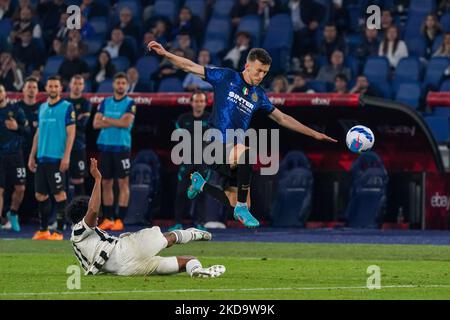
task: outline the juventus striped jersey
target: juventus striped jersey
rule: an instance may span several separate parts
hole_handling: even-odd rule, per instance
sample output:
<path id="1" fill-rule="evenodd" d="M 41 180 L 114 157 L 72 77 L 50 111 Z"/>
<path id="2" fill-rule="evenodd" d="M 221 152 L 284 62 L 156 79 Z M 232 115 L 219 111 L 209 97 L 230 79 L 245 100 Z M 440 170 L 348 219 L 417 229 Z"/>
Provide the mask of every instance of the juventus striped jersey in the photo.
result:
<path id="1" fill-rule="evenodd" d="M 83 218 L 83 220 L 73 226 L 70 240 L 73 246 L 74 252 L 80 264 L 85 271 L 85 275 L 95 274 L 99 273 L 106 262 L 109 258 L 110 254 L 117 243 L 118 239 L 117 237 L 111 236 L 102 230 L 96 227 L 92 228 L 87 225 Z"/>

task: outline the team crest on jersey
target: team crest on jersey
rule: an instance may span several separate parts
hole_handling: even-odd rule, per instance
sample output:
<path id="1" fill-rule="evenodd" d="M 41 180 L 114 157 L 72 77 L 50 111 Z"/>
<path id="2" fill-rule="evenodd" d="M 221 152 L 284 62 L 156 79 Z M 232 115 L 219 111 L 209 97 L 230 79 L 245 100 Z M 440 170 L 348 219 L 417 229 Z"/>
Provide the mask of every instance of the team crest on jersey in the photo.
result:
<path id="1" fill-rule="evenodd" d="M 244 87 L 242 90 L 243 94 L 246 95 L 247 95 L 249 91 L 248 88 Z"/>
<path id="2" fill-rule="evenodd" d="M 252 101 L 257 102 L 258 100 L 258 96 L 256 92 L 254 92 L 251 97 L 252 99 Z"/>

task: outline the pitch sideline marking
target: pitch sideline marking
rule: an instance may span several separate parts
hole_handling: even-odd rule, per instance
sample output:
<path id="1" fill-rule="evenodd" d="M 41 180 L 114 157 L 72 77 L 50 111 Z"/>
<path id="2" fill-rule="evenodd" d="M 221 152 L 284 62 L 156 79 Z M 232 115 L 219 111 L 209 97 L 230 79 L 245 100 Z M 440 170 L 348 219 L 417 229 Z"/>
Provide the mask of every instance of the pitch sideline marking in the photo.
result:
<path id="1" fill-rule="evenodd" d="M 295 287 L 273 288 L 246 288 L 236 289 L 232 288 L 214 289 L 179 289 L 157 290 L 139 290 L 117 291 L 96 291 L 81 292 L 77 291 L 55 292 L 44 292 L 38 293 L 34 292 L 16 293 L 5 293 L 7 292 L 0 293 L 0 296 L 28 296 L 51 295 L 80 295 L 84 294 L 88 295 L 111 294 L 122 294 L 145 293 L 177 293 L 200 292 L 239 292 L 262 291 L 303 291 L 326 290 L 355 290 L 362 289 L 369 290 L 367 286 L 350 286 L 348 287 Z M 450 288 L 450 285 L 391 285 L 389 286 L 382 286 L 380 290 L 385 289 L 406 288 L 404 289 L 425 288 Z M 371 290 L 369 291 L 379 291 L 377 290 Z"/>

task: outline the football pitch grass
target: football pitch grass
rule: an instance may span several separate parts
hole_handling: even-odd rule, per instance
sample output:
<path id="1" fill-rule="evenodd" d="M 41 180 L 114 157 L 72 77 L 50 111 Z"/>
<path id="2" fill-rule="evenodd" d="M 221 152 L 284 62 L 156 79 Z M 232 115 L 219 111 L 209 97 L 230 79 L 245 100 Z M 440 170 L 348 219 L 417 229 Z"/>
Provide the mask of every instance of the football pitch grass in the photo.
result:
<path id="1" fill-rule="evenodd" d="M 179 300 L 283 299 L 450 299 L 450 246 L 410 245 L 267 243 L 255 242 L 200 242 L 178 245 L 163 251 L 162 256 L 181 255 L 195 255 L 204 265 L 221 264 L 226 265 L 227 271 L 221 278 L 207 279 L 192 279 L 184 273 L 170 276 L 144 276 L 126 277 L 106 275 L 90 276 L 81 275 L 81 289 L 72 291 L 67 288 L 67 279 L 71 274 L 66 273 L 68 266 L 78 264 L 69 241 L 56 242 L 23 240 L 0 240 L 0 299 L 150 299 Z M 381 289 L 370 290 L 366 287 L 368 277 L 367 268 L 372 265 L 378 266 L 381 271 Z"/>

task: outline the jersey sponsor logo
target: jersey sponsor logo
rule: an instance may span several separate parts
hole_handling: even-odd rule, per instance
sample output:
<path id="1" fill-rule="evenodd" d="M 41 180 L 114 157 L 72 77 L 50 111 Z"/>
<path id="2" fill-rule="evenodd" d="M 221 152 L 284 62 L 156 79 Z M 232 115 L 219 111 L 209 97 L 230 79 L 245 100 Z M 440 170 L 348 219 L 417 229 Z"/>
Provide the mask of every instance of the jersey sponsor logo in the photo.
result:
<path id="1" fill-rule="evenodd" d="M 254 106 L 253 104 L 237 94 L 232 91 L 230 91 L 228 95 L 227 101 L 228 100 L 229 100 L 235 103 L 238 103 L 238 108 L 243 112 L 249 115 L 252 113 Z"/>

